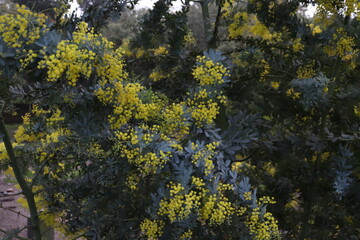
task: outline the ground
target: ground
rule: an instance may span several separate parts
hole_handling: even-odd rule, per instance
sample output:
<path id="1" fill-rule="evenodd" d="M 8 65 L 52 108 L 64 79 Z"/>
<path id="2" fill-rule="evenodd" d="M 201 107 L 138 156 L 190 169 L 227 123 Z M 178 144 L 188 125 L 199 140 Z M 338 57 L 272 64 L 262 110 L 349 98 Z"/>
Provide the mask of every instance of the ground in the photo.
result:
<path id="1" fill-rule="evenodd" d="M 19 193 L 19 190 L 14 187 L 14 180 L 8 179 L 4 174 L 0 174 L 0 230 L 4 230 L 8 232 L 14 229 L 22 229 L 26 226 L 27 222 L 26 216 L 30 216 L 27 210 L 21 207 L 21 206 L 16 200 L 22 195 L 10 196 L 14 194 Z M 55 238 L 52 240 L 61 240 L 66 238 L 61 236 L 56 230 L 55 233 Z M 0 232 L 0 240 L 11 239 L 17 239 L 15 238 L 6 238 L 4 233 Z M 27 238 L 27 229 L 24 229 L 19 236 Z M 50 240 L 52 238 L 46 238 Z"/>
<path id="2" fill-rule="evenodd" d="M 0 209 L 0 229 L 8 231 L 16 228 L 20 229 L 26 227 L 27 219 L 23 215 L 28 216 L 28 212 L 19 205 L 16 201 L 19 196 L 5 196 L 9 194 L 14 194 L 19 192 L 13 185 L 13 183 L 8 183 L 4 175 L 0 175 L 0 206 L 3 206 Z M 27 233 L 26 229 L 21 232 L 20 236 L 26 237 Z M 4 233 L 0 233 L 0 239 L 3 239 L 5 235 Z"/>

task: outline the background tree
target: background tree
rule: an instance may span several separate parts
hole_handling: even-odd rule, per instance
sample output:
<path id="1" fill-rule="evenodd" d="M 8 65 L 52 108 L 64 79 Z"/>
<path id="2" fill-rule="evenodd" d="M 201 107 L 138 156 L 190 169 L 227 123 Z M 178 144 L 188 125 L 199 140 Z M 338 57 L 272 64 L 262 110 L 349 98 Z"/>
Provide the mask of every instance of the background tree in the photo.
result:
<path id="1" fill-rule="evenodd" d="M 146 14 L 147 10 L 145 9 L 141 9 L 137 10 L 126 10 L 122 13 L 120 18 L 117 18 L 109 22 L 101 31 L 103 35 L 107 37 L 110 41 L 114 42 L 116 46 L 120 46 L 124 40 L 129 40 L 137 35 L 140 31 L 140 24 L 139 20 Z"/>

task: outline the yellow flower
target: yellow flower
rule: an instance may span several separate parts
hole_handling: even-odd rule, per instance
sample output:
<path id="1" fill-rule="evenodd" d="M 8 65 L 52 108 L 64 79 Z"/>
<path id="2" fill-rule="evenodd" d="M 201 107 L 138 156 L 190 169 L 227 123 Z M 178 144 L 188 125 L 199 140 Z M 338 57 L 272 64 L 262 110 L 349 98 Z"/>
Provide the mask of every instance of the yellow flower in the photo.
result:
<path id="1" fill-rule="evenodd" d="M 41 37 L 39 36 L 44 33 L 48 30 L 45 24 L 46 20 L 47 20 L 45 15 L 41 13 L 34 13 L 27 9 L 25 5 L 20 6 L 16 4 L 16 8 L 14 12 L 0 16 L 0 34 L 7 45 L 14 48 L 19 48 L 25 45 L 31 44 Z M 30 56 L 33 57 L 33 55 Z"/>
<path id="2" fill-rule="evenodd" d="M 164 55 L 168 54 L 168 51 L 166 47 L 164 46 L 160 46 L 156 49 L 153 49 L 153 54 L 156 56 Z"/>
<path id="3" fill-rule="evenodd" d="M 294 42 L 293 43 L 292 47 L 293 47 L 294 52 L 298 52 L 304 50 L 304 46 L 301 42 L 301 38 L 296 38 Z"/>
<path id="4" fill-rule="evenodd" d="M 312 35 L 315 35 L 322 32 L 322 30 L 319 25 L 316 25 L 316 26 L 313 24 L 309 24 L 310 30 L 311 28 Z"/>
<path id="5" fill-rule="evenodd" d="M 165 74 L 160 71 L 159 71 L 155 69 L 150 73 L 149 78 L 151 79 L 155 82 L 157 82 L 165 78 L 171 77 L 170 76 L 170 74 Z"/>
<path id="6" fill-rule="evenodd" d="M 215 84 L 220 84 L 224 82 L 224 78 L 230 75 L 227 69 L 222 65 L 218 63 L 214 63 L 213 61 L 208 58 L 204 56 L 198 56 L 196 61 L 200 64 L 199 65 L 193 69 L 193 73 L 192 73 L 195 79 L 199 82 L 200 86 Z"/>
<path id="7" fill-rule="evenodd" d="M 148 219 L 146 219 L 141 223 L 140 228 L 142 232 L 142 233 L 148 237 L 148 240 L 155 240 L 162 236 L 163 232 L 162 230 L 165 224 L 164 221 L 160 220 L 154 220 L 152 221 Z"/>
<path id="8" fill-rule="evenodd" d="M 280 83 L 276 81 L 273 81 L 270 83 L 272 88 L 276 90 L 279 88 L 280 84 Z"/>
<path id="9" fill-rule="evenodd" d="M 228 28 L 230 38 L 234 39 L 240 37 L 251 37 L 258 38 L 272 42 L 277 42 L 281 34 L 279 33 L 271 33 L 269 29 L 258 19 L 256 14 L 249 14 L 243 11 L 237 11 L 234 15 L 231 23 Z"/>

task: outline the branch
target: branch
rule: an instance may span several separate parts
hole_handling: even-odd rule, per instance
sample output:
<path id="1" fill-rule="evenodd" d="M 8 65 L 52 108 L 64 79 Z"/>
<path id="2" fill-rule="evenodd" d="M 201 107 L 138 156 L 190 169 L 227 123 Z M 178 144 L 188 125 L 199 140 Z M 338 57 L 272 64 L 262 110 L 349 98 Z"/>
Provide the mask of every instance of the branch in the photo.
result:
<path id="1" fill-rule="evenodd" d="M 231 38 L 221 39 L 218 41 L 225 42 L 234 42 L 232 41 L 238 42 L 242 42 L 246 44 L 250 44 L 252 46 L 256 45 L 255 46 L 262 49 L 270 49 L 275 48 L 277 49 L 286 51 L 290 53 L 294 53 L 294 50 L 289 46 L 285 46 L 281 44 L 271 43 L 265 40 L 256 39 L 247 37 L 237 37 L 239 38 L 229 39 Z M 231 53 L 240 51 L 244 49 L 244 47 L 240 48 L 236 48 L 233 50 L 226 53 L 224 54 L 231 54 Z"/>
<path id="2" fill-rule="evenodd" d="M 37 207 L 32 190 L 25 179 L 25 176 L 22 170 L 21 164 L 16 157 L 14 149 L 8 132 L 6 128 L 2 114 L 3 106 L 4 108 L 5 102 L 0 100 L 0 131 L 3 135 L 3 140 L 8 156 L 10 160 L 10 165 L 13 169 L 15 177 L 23 192 L 28 204 L 30 213 L 30 217 L 33 227 L 34 239 L 41 240 L 41 234 L 38 215 Z"/>
<path id="3" fill-rule="evenodd" d="M 45 191 L 46 190 L 39 190 L 33 193 L 34 196 L 41 193 Z"/>
<path id="4" fill-rule="evenodd" d="M 9 166 L 10 162 L 6 161 L 4 163 L 0 164 L 0 168 L 7 167 Z"/>
<path id="5" fill-rule="evenodd" d="M 14 196 L 23 195 L 23 193 L 21 190 L 20 192 L 12 194 L 7 194 L 3 192 L 0 192 L 0 197 L 4 197 L 2 198 L 6 197 L 10 197 Z"/>
<path id="6" fill-rule="evenodd" d="M 217 47 L 218 37 L 218 31 L 220 23 L 221 13 L 223 5 L 222 2 L 220 2 L 218 8 L 217 14 L 215 22 L 214 30 L 213 31 L 213 35 L 210 41 L 209 40 L 209 45 L 211 48 L 215 48 Z"/>
<path id="7" fill-rule="evenodd" d="M 25 218 L 29 218 L 29 217 L 23 214 L 19 211 L 16 211 L 8 207 L 4 207 L 1 203 L 0 205 L 0 208 L 11 212 L 16 213 L 16 214 Z"/>
<path id="8" fill-rule="evenodd" d="M 22 237 L 20 236 L 15 235 L 15 236 L 12 237 L 22 240 L 30 240 L 32 239 Z M 0 233 L 1 232 L 7 235 L 11 235 L 11 233 L 2 229 L 0 229 Z"/>
<path id="9" fill-rule="evenodd" d="M 85 234 L 81 234 L 77 236 L 71 239 L 71 240 L 75 240 L 80 238 L 84 236 L 85 236 Z"/>
<path id="10" fill-rule="evenodd" d="M 252 156 L 248 156 L 248 157 L 242 159 L 236 160 L 231 160 L 232 163 L 239 162 L 244 162 L 250 159 Z"/>
<path id="11" fill-rule="evenodd" d="M 46 165 L 50 160 L 49 158 L 48 160 L 44 162 L 36 173 L 33 179 L 32 180 L 31 184 L 30 185 L 31 189 L 35 183 L 36 180 L 40 174 L 40 173 Z"/>

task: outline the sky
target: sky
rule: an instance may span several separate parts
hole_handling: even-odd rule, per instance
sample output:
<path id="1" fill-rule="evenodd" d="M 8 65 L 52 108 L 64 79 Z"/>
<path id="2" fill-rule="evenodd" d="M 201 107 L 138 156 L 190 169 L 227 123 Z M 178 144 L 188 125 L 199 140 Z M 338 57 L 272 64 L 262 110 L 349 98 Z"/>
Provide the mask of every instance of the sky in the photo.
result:
<path id="1" fill-rule="evenodd" d="M 158 0 L 140 0 L 138 4 L 136 5 L 135 9 L 146 8 L 152 8 L 154 3 Z M 316 7 L 310 5 L 305 13 L 306 15 L 310 17 L 313 16 L 315 11 Z M 178 0 L 173 2 L 173 9 L 175 10 L 179 10 L 181 7 L 181 0 Z M 76 0 L 74 0 L 71 6 L 70 12 L 74 11 L 78 6 L 78 5 L 76 2 Z"/>
<path id="2" fill-rule="evenodd" d="M 158 0 L 140 0 L 136 7 L 137 9 L 142 8 L 152 8 L 153 4 Z M 180 9 L 181 7 L 181 1 L 178 0 L 173 3 L 173 8 L 176 9 Z"/>
<path id="3" fill-rule="evenodd" d="M 138 4 L 136 5 L 135 9 L 146 8 L 152 8 L 154 3 L 158 0 L 140 0 Z M 173 2 L 173 9 L 176 10 L 180 9 L 181 7 L 181 1 L 179 0 Z M 78 6 L 77 2 L 74 0 L 71 5 L 70 13 L 71 12 L 73 12 Z"/>

